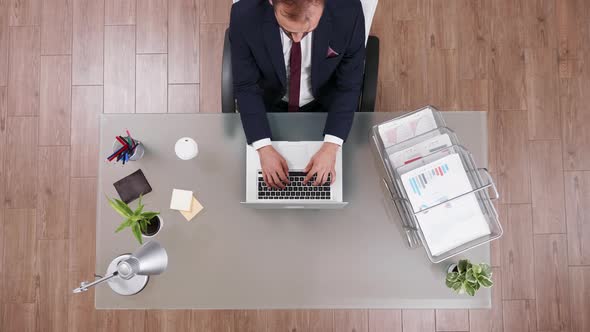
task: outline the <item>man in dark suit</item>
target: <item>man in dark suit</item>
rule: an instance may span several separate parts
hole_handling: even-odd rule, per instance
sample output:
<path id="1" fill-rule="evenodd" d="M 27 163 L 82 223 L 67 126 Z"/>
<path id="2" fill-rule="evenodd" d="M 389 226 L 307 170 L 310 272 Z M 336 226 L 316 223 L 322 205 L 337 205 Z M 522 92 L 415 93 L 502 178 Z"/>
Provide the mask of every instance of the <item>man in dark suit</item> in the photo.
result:
<path id="1" fill-rule="evenodd" d="M 271 145 L 271 132 L 265 112 L 328 111 L 324 132 L 324 143 L 321 148 L 311 159 L 305 170 L 308 174 L 305 183 L 317 173 L 316 185 L 326 182 L 330 174 L 334 182 L 336 153 L 348 136 L 359 101 L 363 77 L 365 54 L 365 24 L 360 0 L 241 0 L 232 6 L 230 28 L 234 91 L 247 140 L 259 153 L 264 180 L 269 186 L 282 189 L 288 181 L 288 167 L 286 161 Z"/>

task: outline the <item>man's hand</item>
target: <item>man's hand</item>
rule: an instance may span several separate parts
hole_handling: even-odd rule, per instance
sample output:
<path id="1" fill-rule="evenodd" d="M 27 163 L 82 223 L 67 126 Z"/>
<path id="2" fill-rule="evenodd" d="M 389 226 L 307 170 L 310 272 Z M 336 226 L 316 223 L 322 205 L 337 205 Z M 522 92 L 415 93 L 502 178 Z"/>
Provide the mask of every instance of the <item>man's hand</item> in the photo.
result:
<path id="1" fill-rule="evenodd" d="M 335 170 L 336 155 L 340 146 L 333 143 L 325 142 L 317 153 L 312 158 L 304 170 L 307 174 L 304 180 L 304 184 L 307 184 L 314 174 L 317 174 L 316 180 L 312 185 L 320 185 L 327 182 L 329 174 L 331 177 L 331 185 L 335 182 L 336 175 Z"/>
<path id="2" fill-rule="evenodd" d="M 286 160 L 270 145 L 258 149 L 262 170 L 263 178 L 268 187 L 285 189 L 285 184 L 289 184 L 288 173 L 288 166 Z"/>

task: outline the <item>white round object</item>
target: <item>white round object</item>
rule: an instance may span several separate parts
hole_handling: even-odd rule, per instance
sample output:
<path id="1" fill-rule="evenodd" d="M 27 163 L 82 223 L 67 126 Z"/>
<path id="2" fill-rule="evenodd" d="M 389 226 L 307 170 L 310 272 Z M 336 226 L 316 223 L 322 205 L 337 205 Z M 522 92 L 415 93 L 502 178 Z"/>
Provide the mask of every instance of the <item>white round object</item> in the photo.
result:
<path id="1" fill-rule="evenodd" d="M 195 158 L 198 154 L 198 145 L 195 140 L 189 137 L 183 137 L 176 142 L 175 147 L 175 151 L 177 156 L 182 160 L 189 160 Z"/>

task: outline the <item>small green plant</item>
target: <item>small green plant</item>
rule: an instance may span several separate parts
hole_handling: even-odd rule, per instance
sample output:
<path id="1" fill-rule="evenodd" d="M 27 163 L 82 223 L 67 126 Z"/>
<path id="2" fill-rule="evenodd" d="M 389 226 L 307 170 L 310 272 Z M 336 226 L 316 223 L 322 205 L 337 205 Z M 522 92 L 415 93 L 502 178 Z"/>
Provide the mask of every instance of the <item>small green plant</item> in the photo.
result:
<path id="1" fill-rule="evenodd" d="M 142 197 L 140 196 L 138 203 L 138 207 L 134 210 L 131 209 L 128 204 L 118 199 L 111 199 L 107 197 L 107 199 L 111 207 L 125 219 L 114 232 L 117 233 L 126 228 L 130 227 L 133 234 L 141 245 L 143 242 L 141 232 L 146 233 L 148 225 L 150 224 L 151 219 L 159 215 L 159 212 L 143 212 L 144 206 L 142 203 Z"/>
<path id="2" fill-rule="evenodd" d="M 467 260 L 460 260 L 456 267 L 457 271 L 452 271 L 446 274 L 446 285 L 459 294 L 463 294 L 466 293 L 473 297 L 480 287 L 489 288 L 493 286 L 491 267 L 487 264 L 473 264 Z"/>

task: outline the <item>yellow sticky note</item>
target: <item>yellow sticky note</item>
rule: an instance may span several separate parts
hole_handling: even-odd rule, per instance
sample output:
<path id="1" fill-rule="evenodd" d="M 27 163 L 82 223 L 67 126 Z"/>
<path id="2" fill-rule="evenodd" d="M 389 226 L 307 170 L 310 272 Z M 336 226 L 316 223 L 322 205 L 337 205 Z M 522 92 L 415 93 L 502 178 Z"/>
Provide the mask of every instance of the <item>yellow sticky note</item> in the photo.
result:
<path id="1" fill-rule="evenodd" d="M 189 211 L 179 211 L 185 218 L 188 221 L 192 220 L 203 208 L 202 204 L 193 196 L 192 199 L 191 206 L 191 210 Z"/>

